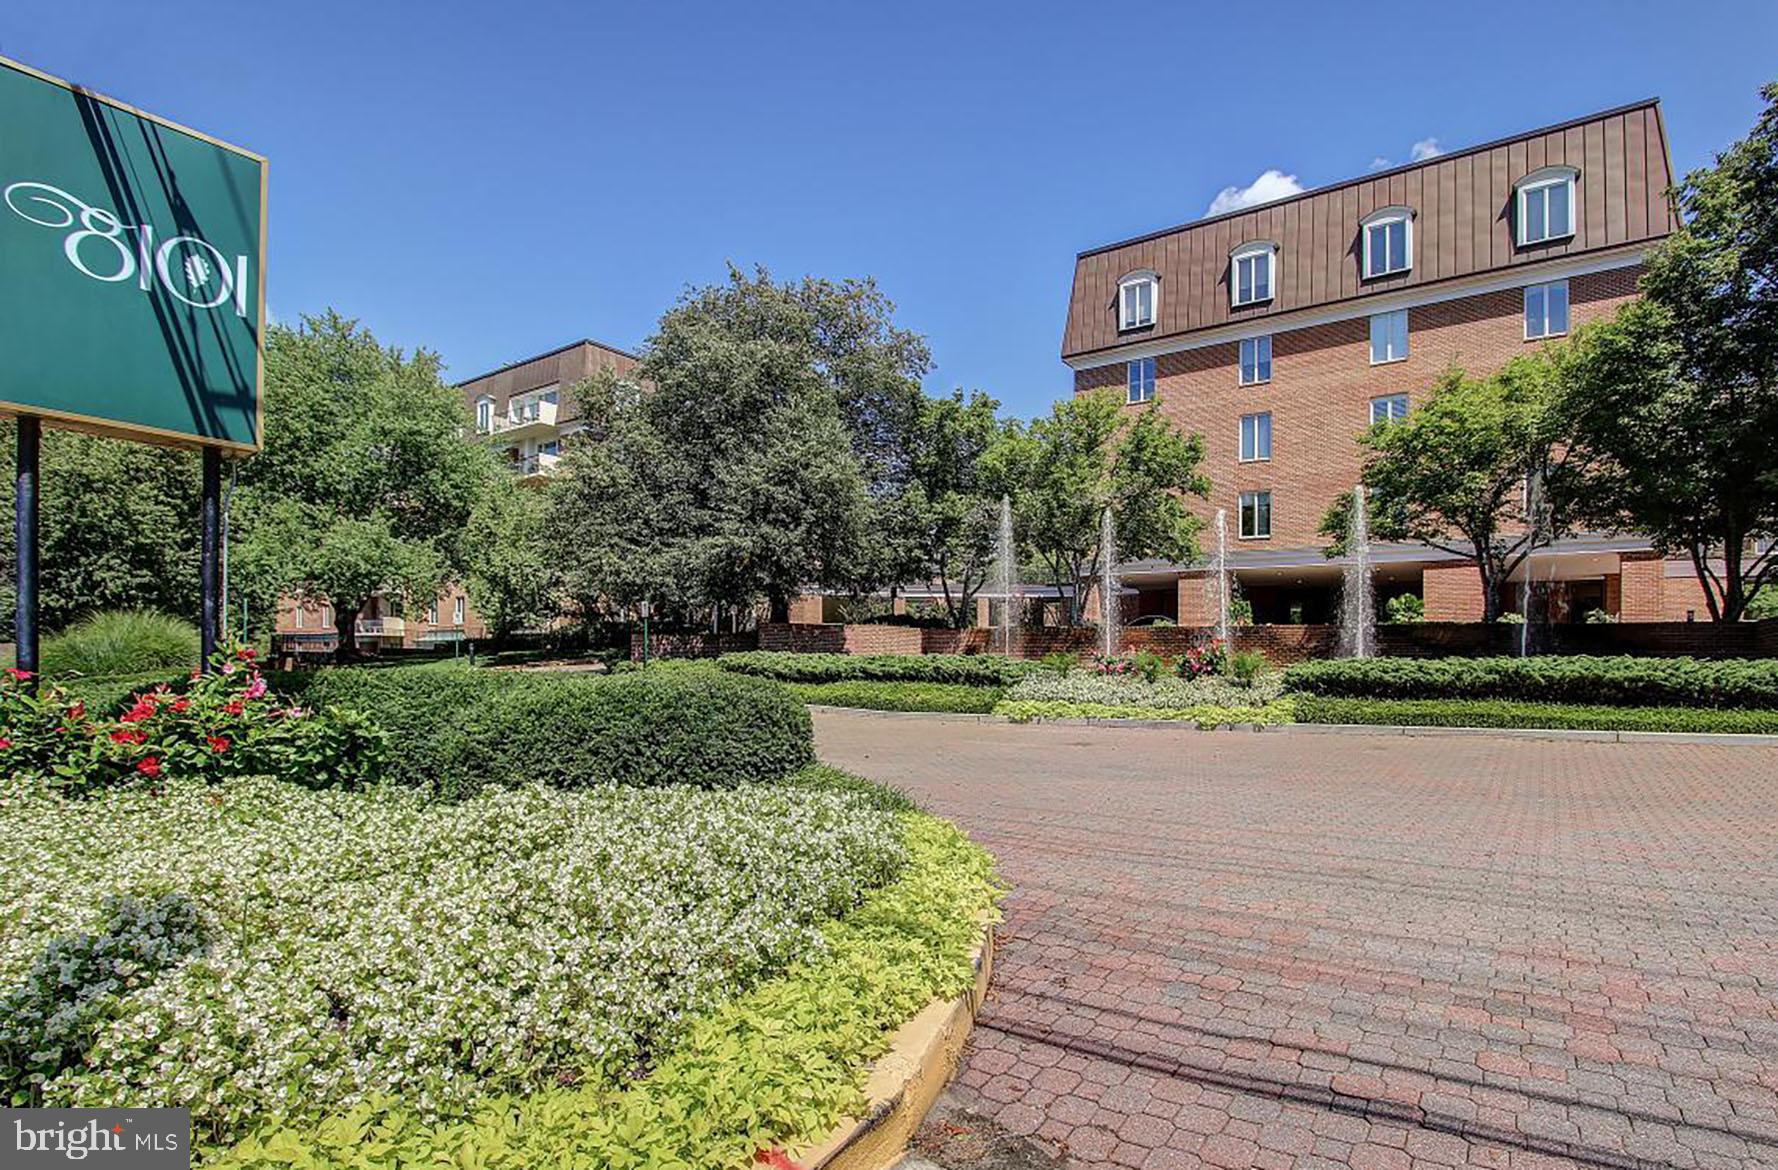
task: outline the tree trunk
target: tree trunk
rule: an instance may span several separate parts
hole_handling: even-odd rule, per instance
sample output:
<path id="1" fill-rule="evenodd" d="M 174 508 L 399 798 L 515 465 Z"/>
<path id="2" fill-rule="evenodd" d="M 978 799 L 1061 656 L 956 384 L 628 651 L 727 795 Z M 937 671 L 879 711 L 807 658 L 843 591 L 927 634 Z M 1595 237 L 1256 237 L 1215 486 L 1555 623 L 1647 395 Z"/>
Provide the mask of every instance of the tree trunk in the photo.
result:
<path id="1" fill-rule="evenodd" d="M 334 624 L 337 637 L 335 661 L 342 664 L 357 661 L 360 657 L 356 643 L 355 628 L 357 618 L 362 606 L 361 602 L 350 606 L 336 604 L 334 611 Z"/>
<path id="2" fill-rule="evenodd" d="M 1496 568 L 1485 558 L 1478 558 L 1476 563 L 1479 571 L 1483 603 L 1482 621 L 1490 624 L 1498 620 L 1503 611 L 1500 594 L 1504 583 L 1501 579 Z"/>

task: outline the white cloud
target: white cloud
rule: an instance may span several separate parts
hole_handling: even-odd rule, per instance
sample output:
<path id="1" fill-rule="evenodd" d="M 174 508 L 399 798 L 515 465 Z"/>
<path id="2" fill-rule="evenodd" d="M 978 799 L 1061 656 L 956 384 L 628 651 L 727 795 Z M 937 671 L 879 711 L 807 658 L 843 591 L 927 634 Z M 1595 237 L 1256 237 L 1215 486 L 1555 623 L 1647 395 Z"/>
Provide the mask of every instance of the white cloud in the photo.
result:
<path id="1" fill-rule="evenodd" d="M 1385 169 L 1391 166 L 1391 160 L 1381 155 L 1373 157 L 1370 164 L 1369 169 L 1373 171 Z"/>
<path id="2" fill-rule="evenodd" d="M 1435 137 L 1430 137 L 1414 142 L 1409 150 L 1412 161 L 1423 161 L 1437 156 L 1443 153 Z"/>
<path id="3" fill-rule="evenodd" d="M 1218 193 L 1208 208 L 1207 215 L 1213 216 L 1256 205 L 1270 202 L 1300 193 L 1304 190 L 1295 175 L 1288 175 L 1276 169 L 1267 169 L 1245 188 L 1227 187 Z"/>

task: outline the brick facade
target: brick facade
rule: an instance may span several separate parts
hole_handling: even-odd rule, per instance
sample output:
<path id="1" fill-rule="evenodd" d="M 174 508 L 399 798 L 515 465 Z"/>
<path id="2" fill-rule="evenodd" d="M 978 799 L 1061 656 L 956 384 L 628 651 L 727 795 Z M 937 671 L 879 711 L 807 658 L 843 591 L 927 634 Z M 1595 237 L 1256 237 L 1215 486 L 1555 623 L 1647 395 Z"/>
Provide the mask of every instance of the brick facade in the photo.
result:
<path id="1" fill-rule="evenodd" d="M 1317 530 L 1329 504 L 1356 482 L 1362 465 L 1358 436 L 1369 426 L 1371 399 L 1405 392 L 1413 406 L 1423 402 L 1437 380 L 1452 367 L 1487 374 L 1545 343 L 1523 339 L 1523 290 L 1516 288 L 1409 308 L 1409 357 L 1399 362 L 1371 365 L 1368 316 L 1274 333 L 1271 382 L 1240 386 L 1238 343 L 1231 340 L 1158 357 L 1154 402 L 1170 422 L 1205 437 L 1204 471 L 1213 483 L 1210 501 L 1190 501 L 1206 519 L 1218 508 L 1227 509 L 1231 550 L 1305 548 L 1318 552 L 1326 541 Z M 1640 265 L 1571 278 L 1571 328 L 1610 314 L 1635 295 Z M 1272 535 L 1268 540 L 1239 537 L 1238 495 L 1252 489 L 1272 492 Z M 1272 459 L 1242 463 L 1239 458 L 1239 428 L 1243 414 L 1271 412 Z M 1126 365 L 1121 362 L 1076 371 L 1076 393 L 1110 388 L 1121 395 L 1126 387 Z"/>

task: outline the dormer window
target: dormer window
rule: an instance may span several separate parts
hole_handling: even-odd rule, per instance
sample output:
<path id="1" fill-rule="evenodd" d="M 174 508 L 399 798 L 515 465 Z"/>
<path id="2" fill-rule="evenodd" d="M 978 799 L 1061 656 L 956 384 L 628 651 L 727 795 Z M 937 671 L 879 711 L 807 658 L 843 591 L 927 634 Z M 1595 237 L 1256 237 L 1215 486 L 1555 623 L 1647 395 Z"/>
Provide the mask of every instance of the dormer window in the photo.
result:
<path id="1" fill-rule="evenodd" d="M 1578 171 L 1571 167 L 1553 166 L 1532 173 L 1521 180 L 1516 187 L 1515 204 L 1518 244 L 1525 246 L 1549 242 L 1571 237 L 1574 233 L 1575 190 Z"/>
<path id="2" fill-rule="evenodd" d="M 1262 303 L 1272 299 L 1275 282 L 1275 267 L 1276 245 L 1268 240 L 1243 245 L 1231 254 L 1230 285 L 1231 307 L 1238 307 Z"/>
<path id="3" fill-rule="evenodd" d="M 477 430 L 484 434 L 492 431 L 493 399 L 487 396 L 477 397 L 475 404 Z"/>
<path id="4" fill-rule="evenodd" d="M 1374 212 L 1361 221 L 1363 236 L 1363 270 L 1366 280 L 1406 272 L 1411 268 L 1413 252 L 1413 212 L 1405 207 L 1389 207 Z"/>
<path id="5" fill-rule="evenodd" d="M 1125 276 L 1119 285 L 1119 331 L 1150 327 L 1155 323 L 1158 282 L 1158 275 L 1151 271 L 1141 271 Z"/>

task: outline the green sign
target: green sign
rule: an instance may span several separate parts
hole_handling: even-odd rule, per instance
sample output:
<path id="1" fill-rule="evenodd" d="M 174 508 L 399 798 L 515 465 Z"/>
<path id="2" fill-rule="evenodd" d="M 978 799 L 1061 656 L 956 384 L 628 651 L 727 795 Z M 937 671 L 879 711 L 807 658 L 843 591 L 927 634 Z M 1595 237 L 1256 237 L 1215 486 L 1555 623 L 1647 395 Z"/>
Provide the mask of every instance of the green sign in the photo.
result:
<path id="1" fill-rule="evenodd" d="M 259 447 L 263 351 L 266 162 L 263 158 L 0 58 L 0 414 L 37 415 L 50 424 L 146 441 L 251 450 Z"/>

